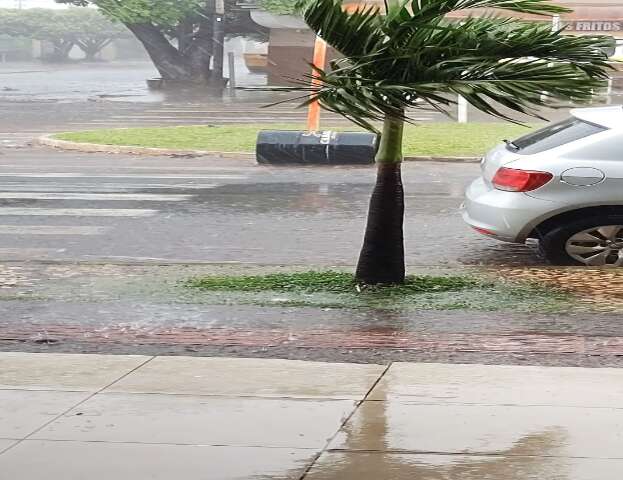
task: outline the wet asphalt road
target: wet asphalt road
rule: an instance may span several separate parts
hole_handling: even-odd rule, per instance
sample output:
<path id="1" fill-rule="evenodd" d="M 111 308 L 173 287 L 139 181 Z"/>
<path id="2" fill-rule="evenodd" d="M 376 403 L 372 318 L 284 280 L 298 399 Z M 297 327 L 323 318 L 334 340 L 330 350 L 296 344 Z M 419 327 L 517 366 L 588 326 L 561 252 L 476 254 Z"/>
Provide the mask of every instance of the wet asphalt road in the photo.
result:
<path id="1" fill-rule="evenodd" d="M 39 135 L 60 131 L 139 126 L 158 126 L 200 124 L 291 122 L 303 124 L 306 116 L 305 109 L 296 109 L 297 103 L 288 103 L 266 109 L 267 104 L 292 98 L 292 94 L 280 94 L 236 89 L 233 96 L 228 90 L 218 95 L 206 92 L 149 92 L 144 80 L 157 75 L 149 62 L 109 63 L 50 65 L 19 63 L 0 64 L 0 146 L 23 146 Z M 248 74 L 240 65 L 238 79 L 238 86 L 251 86 L 264 83 L 265 79 L 260 75 Z M 427 111 L 412 112 L 412 117 L 419 122 L 449 121 L 446 116 Z M 324 112 L 322 118 L 323 125 L 345 124 L 344 119 Z M 497 121 L 470 108 L 469 121 Z M 541 112 L 546 118 L 557 119 L 567 116 L 567 110 Z M 612 96 L 609 103 L 621 103 L 621 96 Z"/>
<path id="2" fill-rule="evenodd" d="M 276 112 L 258 108 L 270 99 L 246 94 L 215 99 L 184 95 L 156 98 L 145 94 L 140 65 L 134 73 L 95 65 L 92 72 L 79 72 L 73 84 L 62 83 L 75 72 L 17 73 L 29 81 L 16 83 L 16 91 L 0 92 L 0 261 L 0 350 L 256 356 L 363 362 L 411 360 L 422 361 L 601 366 L 618 366 L 622 363 L 623 327 L 617 314 L 530 315 L 507 312 L 439 312 L 337 311 L 317 308 L 261 307 L 205 304 L 160 296 L 157 289 L 139 297 L 118 286 L 131 279 L 130 284 L 172 283 L 198 269 L 205 275 L 228 267 L 232 272 L 252 268 L 279 269 L 353 265 L 356 261 L 364 227 L 367 203 L 374 179 L 374 168 L 263 168 L 245 161 L 204 157 L 167 158 L 69 153 L 29 146 L 34 137 L 49 132 L 107 127 L 302 120 L 305 113 L 286 105 Z M 479 173 L 477 164 L 408 163 L 404 167 L 407 213 L 405 228 L 407 261 L 412 271 L 443 268 L 456 271 L 473 266 L 543 265 L 532 248 L 498 243 L 475 233 L 463 224 L 458 213 L 465 185 Z M 0 68 L 0 90 L 8 75 Z M 421 121 L 437 121 L 443 117 L 432 116 Z M 119 85 L 121 76 L 130 83 Z"/>
<path id="3" fill-rule="evenodd" d="M 233 262 L 271 264 L 353 265 L 356 261 L 364 227 L 368 199 L 374 179 L 374 169 L 369 167 L 329 168 L 270 168 L 228 159 L 194 158 L 146 158 L 72 153 L 41 149 L 5 150 L 0 158 L 0 260 L 116 260 L 170 262 Z M 530 248 L 497 243 L 477 234 L 462 223 L 458 210 L 465 185 L 478 174 L 478 164 L 407 163 L 404 168 L 406 199 L 406 241 L 407 263 L 414 265 L 447 265 L 539 262 Z"/>
<path id="4" fill-rule="evenodd" d="M 265 168 L 242 161 L 204 157 L 172 158 L 79 154 L 43 149 L 8 149 L 0 154 L 0 350 L 251 356 L 351 362 L 422 361 L 465 363 L 618 366 L 622 363 L 623 328 L 616 314 L 533 315 L 505 312 L 340 310 L 298 307 L 217 305 L 161 294 L 156 285 L 171 285 L 192 275 L 262 268 L 267 271 L 353 265 L 358 255 L 374 168 Z M 530 247 L 501 244 L 475 234 L 461 222 L 458 212 L 464 187 L 478 172 L 478 164 L 442 164 L 421 162 L 403 166 L 407 200 L 406 251 L 410 271 L 454 271 L 481 265 L 541 265 L 541 261 Z"/>

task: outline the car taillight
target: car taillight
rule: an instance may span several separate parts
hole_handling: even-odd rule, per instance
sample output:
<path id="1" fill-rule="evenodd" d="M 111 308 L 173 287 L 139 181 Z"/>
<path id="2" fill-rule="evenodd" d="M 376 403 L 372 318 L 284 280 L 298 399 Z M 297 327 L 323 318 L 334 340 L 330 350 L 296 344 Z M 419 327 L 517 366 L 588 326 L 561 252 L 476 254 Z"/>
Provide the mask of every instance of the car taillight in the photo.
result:
<path id="1" fill-rule="evenodd" d="M 547 183 L 553 178 L 553 174 L 548 172 L 521 170 L 502 167 L 496 173 L 492 181 L 493 185 L 496 189 L 513 192 L 525 192 L 534 190 L 541 187 Z"/>

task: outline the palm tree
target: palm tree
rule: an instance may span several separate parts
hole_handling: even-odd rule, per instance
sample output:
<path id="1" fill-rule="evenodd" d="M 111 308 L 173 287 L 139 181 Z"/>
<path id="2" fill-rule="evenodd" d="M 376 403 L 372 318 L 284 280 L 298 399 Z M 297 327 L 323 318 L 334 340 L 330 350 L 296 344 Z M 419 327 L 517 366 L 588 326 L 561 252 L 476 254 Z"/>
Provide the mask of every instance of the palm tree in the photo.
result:
<path id="1" fill-rule="evenodd" d="M 401 173 L 403 128 L 410 111 L 426 108 L 446 113 L 456 95 L 461 95 L 474 107 L 490 115 L 513 121 L 508 112 L 518 112 L 539 118 L 538 109 L 553 100 L 580 103 L 589 101 L 595 89 L 602 88 L 608 77 L 607 50 L 614 40 L 604 36 L 566 36 L 562 30 L 552 31 L 550 22 L 536 23 L 493 15 L 467 18 L 461 22 L 448 20 L 446 16 L 454 12 L 482 8 L 548 16 L 561 14 L 570 10 L 541 0 L 387 0 L 383 10 L 376 6 L 360 6 L 354 11 L 345 11 L 341 0 L 302 0 L 297 7 L 309 27 L 342 55 L 326 71 L 315 67 L 315 83 L 303 78 L 291 90 L 305 91 L 306 104 L 316 101 L 325 109 L 339 114 L 367 129 L 381 134 L 377 156 L 377 179 L 371 198 L 364 241 L 356 272 L 356 280 L 366 284 L 404 283 L 405 273 L 403 229 L 404 201 Z M 378 132 L 374 126 L 382 121 L 382 131 Z"/>

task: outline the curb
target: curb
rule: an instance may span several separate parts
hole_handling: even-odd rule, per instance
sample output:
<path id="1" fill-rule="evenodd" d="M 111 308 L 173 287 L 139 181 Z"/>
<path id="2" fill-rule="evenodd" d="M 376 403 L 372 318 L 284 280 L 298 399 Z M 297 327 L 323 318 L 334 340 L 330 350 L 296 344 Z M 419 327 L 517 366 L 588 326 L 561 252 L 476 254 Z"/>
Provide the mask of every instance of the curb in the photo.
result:
<path id="1" fill-rule="evenodd" d="M 418 156 L 405 156 L 404 161 L 430 162 L 451 163 L 480 163 L 482 157 L 454 157 L 450 156 L 444 157 Z"/>
<path id="2" fill-rule="evenodd" d="M 255 154 L 246 152 L 221 152 L 197 150 L 174 149 L 132 146 L 121 146 L 76 142 L 62 140 L 53 138 L 53 135 L 44 135 L 35 140 L 35 144 L 66 150 L 87 153 L 133 154 L 133 155 L 174 156 L 215 156 L 223 158 L 230 158 L 246 160 L 251 160 L 255 165 Z"/>
<path id="3" fill-rule="evenodd" d="M 54 134 L 41 136 L 35 140 L 35 144 L 71 151 L 76 151 L 86 153 L 101 153 L 142 155 L 165 156 L 211 156 L 249 161 L 256 165 L 256 157 L 255 153 L 243 152 L 228 152 L 197 150 L 157 148 L 151 147 L 127 146 L 121 146 L 76 142 L 57 139 L 53 138 Z M 404 161 L 455 163 L 480 163 L 480 157 L 457 157 L 405 156 Z"/>

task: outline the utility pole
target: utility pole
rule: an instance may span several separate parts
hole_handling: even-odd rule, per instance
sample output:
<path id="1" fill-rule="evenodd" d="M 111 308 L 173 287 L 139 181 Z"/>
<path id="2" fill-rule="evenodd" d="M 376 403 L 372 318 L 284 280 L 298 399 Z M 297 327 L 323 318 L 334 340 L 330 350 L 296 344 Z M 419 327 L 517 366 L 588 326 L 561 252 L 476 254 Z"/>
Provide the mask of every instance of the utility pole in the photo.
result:
<path id="1" fill-rule="evenodd" d="M 224 0 L 215 0 L 215 8 L 213 28 L 213 64 L 211 76 L 211 82 L 213 87 L 223 88 L 224 53 L 225 31 L 225 5 Z"/>

